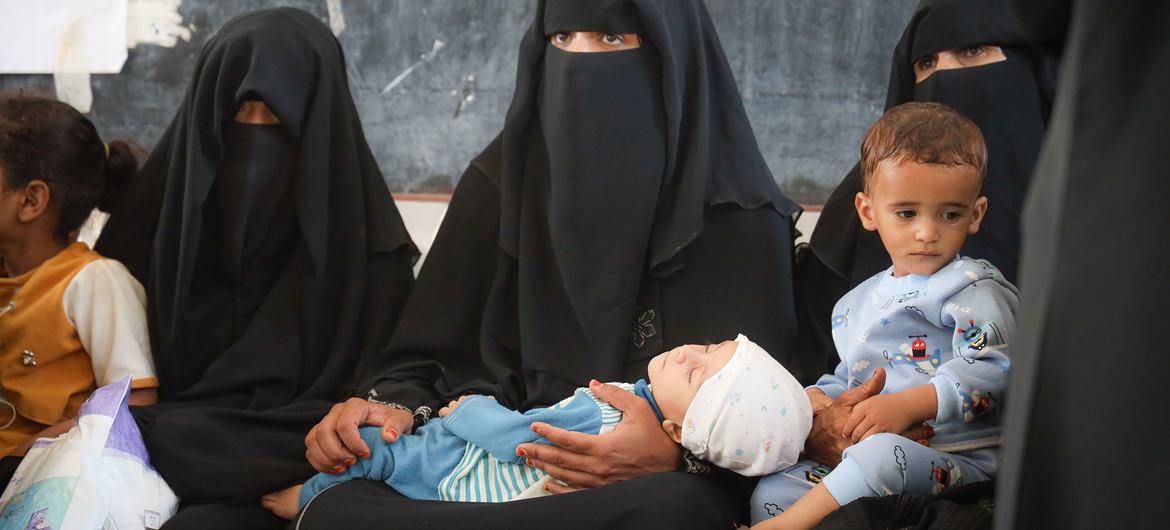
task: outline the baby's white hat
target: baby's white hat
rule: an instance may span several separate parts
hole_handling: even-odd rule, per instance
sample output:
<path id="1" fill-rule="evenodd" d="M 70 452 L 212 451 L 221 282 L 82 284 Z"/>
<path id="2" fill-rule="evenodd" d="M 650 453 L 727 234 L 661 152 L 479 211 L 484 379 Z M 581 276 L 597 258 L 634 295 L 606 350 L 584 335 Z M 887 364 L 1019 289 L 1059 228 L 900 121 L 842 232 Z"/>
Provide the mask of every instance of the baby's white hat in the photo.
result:
<path id="1" fill-rule="evenodd" d="M 802 386 L 785 368 L 762 348 L 741 334 L 736 337 L 737 348 L 727 365 L 703 383 L 686 413 L 682 431 L 682 446 L 701 459 L 746 476 L 758 476 L 777 472 L 797 462 L 812 425 L 811 405 Z"/>

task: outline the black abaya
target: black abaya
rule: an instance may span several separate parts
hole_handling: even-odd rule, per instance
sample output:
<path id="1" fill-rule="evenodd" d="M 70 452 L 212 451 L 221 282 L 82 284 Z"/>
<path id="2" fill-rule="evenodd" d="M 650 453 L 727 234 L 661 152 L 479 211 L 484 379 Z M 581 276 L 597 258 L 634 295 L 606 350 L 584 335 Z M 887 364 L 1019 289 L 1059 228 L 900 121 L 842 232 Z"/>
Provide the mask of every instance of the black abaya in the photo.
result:
<path id="1" fill-rule="evenodd" d="M 1169 227 L 1170 109 L 1170 46 L 1165 29 L 1170 22 L 1170 4 L 1163 2 L 1074 1 L 1044 2 L 1044 6 L 1072 6 L 1067 11 L 1042 11 L 1020 2 L 1047 43 L 1065 42 L 1059 91 L 1049 132 L 1026 204 L 1023 265 L 1024 290 L 1006 419 L 997 504 L 997 528 L 1162 528 L 1170 518 L 1170 507 L 1165 500 L 1165 479 L 1170 473 L 1170 457 L 1165 449 L 1165 374 L 1170 372 L 1170 358 L 1165 355 L 1164 318 L 1159 310 L 1170 297 L 1170 282 L 1165 279 L 1170 252 L 1164 231 Z M 1071 20 L 1066 43 L 1060 21 Z"/>
<path id="2" fill-rule="evenodd" d="M 146 288 L 152 347 L 161 382 L 159 405 L 133 408 L 154 464 L 186 506 L 167 528 L 280 525 L 276 518 L 257 512 L 251 522 L 205 515 L 252 511 L 261 495 L 307 479 L 314 472 L 304 459 L 304 436 L 336 400 L 352 393 L 371 353 L 383 351 L 412 284 L 411 267 L 416 253 L 365 140 L 349 90 L 341 47 L 325 25 L 308 13 L 291 9 L 277 9 L 244 15 L 226 24 L 203 48 L 182 106 L 105 228 L 96 248 L 104 255 L 123 261 Z M 280 125 L 244 125 L 231 121 L 244 100 L 262 100 L 280 120 Z"/>
<path id="3" fill-rule="evenodd" d="M 1016 281 L 1019 252 L 1019 218 L 1031 173 L 1043 136 L 1052 98 L 1055 67 L 1048 54 L 1030 45 L 1007 0 L 922 0 L 894 51 L 886 109 L 911 101 L 931 101 L 948 105 L 974 121 L 981 129 L 988 145 L 988 170 L 982 192 L 988 197 L 989 207 L 979 233 L 967 239 L 961 254 L 992 261 L 1010 281 Z M 829 352 L 821 367 L 828 372 L 837 360 L 830 330 L 832 308 L 841 297 L 858 284 L 890 266 L 889 257 L 876 233 L 863 230 L 857 217 L 853 198 L 863 189 L 859 167 L 854 167 L 828 199 L 807 248 L 802 249 L 798 268 L 802 350 L 811 364 L 817 360 L 810 352 Z M 916 83 L 913 62 L 930 53 L 985 44 L 1001 46 L 1008 60 L 972 68 L 937 71 L 921 83 Z"/>
<path id="4" fill-rule="evenodd" d="M 678 345 L 723 340 L 744 332 L 799 376 L 803 370 L 794 354 L 795 322 L 792 287 L 793 223 L 798 207 L 780 194 L 756 144 L 722 48 L 702 0 L 548 0 L 539 2 L 536 19 L 521 43 L 517 88 L 502 134 L 472 164 L 462 178 L 390 345 L 384 372 L 369 382 L 378 399 L 410 406 L 437 406 L 467 390 L 490 393 L 518 410 L 555 403 L 592 379 L 632 381 L 644 376 L 647 358 Z M 502 505 L 435 503 L 398 499 L 380 486 L 345 483 L 314 499 L 303 514 L 302 529 L 378 525 L 383 527 L 492 528 L 642 528 L 661 524 L 674 528 L 712 528 L 744 520 L 748 479 L 718 471 L 708 478 L 666 473 L 588 492 Z M 645 39 L 639 50 L 575 55 L 552 47 L 547 39 L 552 32 L 576 30 L 639 33 Z"/>
<path id="5" fill-rule="evenodd" d="M 789 220 L 770 209 L 745 210 L 731 204 L 707 210 L 704 233 L 684 251 L 687 266 L 661 281 L 646 274 L 645 290 L 661 301 L 652 315 L 632 323 L 626 331 L 633 345 L 659 340 L 663 347 L 715 341 L 736 330 L 770 343 L 784 343 L 793 318 L 789 282 L 793 231 Z M 360 527 L 371 520 L 385 523 L 371 528 L 422 527 L 426 522 L 432 528 L 465 528 L 468 519 L 481 528 L 509 528 L 526 524 L 562 528 L 648 528 L 645 522 L 677 517 L 675 528 L 705 529 L 747 520 L 746 503 L 752 481 L 719 470 L 717 479 L 700 479 L 678 473 L 641 478 L 619 488 L 610 487 L 523 503 L 528 509 L 492 504 L 440 503 L 402 499 L 379 483 L 374 488 L 356 481 L 329 489 L 336 494 L 318 496 L 308 507 L 300 528 Z M 430 403 L 436 390 L 422 382 L 431 374 L 464 373 L 479 369 L 478 348 L 487 340 L 499 349 L 517 341 L 514 330 L 503 329 L 482 337 L 482 322 L 490 315 L 516 310 L 492 296 L 508 286 L 492 282 L 510 262 L 498 249 L 499 189 L 474 165 L 463 175 L 395 333 L 393 351 L 401 357 L 412 350 L 421 359 L 429 351 L 445 364 L 414 362 L 385 372 L 378 387 L 400 399 L 419 399 L 410 403 Z M 492 373 L 506 374 L 512 385 L 528 384 L 530 394 L 569 395 L 577 384 L 529 374 L 514 361 L 496 364 Z M 632 353 L 619 375 L 631 381 L 645 376 L 645 359 Z M 680 499 L 707 499 L 683 504 Z"/>

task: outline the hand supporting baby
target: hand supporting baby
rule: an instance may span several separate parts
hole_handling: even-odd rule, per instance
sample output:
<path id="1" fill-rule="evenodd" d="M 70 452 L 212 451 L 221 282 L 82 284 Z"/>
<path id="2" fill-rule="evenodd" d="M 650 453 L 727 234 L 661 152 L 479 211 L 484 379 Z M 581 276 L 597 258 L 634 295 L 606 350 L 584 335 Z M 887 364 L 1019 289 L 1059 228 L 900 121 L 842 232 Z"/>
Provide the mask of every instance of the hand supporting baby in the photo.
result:
<path id="1" fill-rule="evenodd" d="M 885 371 L 879 367 L 870 378 L 860 385 L 845 391 L 835 401 L 816 389 L 809 391 L 813 404 L 814 415 L 812 428 L 806 441 L 804 456 L 821 464 L 835 467 L 840 461 L 843 450 L 853 444 L 851 431 L 845 436 L 845 426 L 852 416 L 855 408 L 865 401 L 880 394 L 885 385 Z M 925 423 L 917 423 L 902 431 L 898 431 L 902 436 L 926 445 L 929 438 L 933 436 L 933 429 Z"/>
<path id="2" fill-rule="evenodd" d="M 395 415 L 405 414 L 405 412 L 389 407 L 360 400 L 356 400 L 350 409 L 349 416 L 354 418 L 363 417 L 363 421 L 357 421 L 359 425 L 365 424 L 379 426 L 383 426 L 383 440 L 387 443 L 394 443 L 400 436 L 398 428 L 402 429 L 402 435 L 409 434 L 410 430 L 401 422 L 388 421 Z M 295 518 L 298 512 L 299 496 L 303 486 L 298 484 L 285 489 L 262 496 L 261 505 L 279 517 L 289 520 Z M 355 449 L 364 459 L 368 454 L 369 449 L 359 435 L 357 441 L 345 441 L 346 448 Z M 472 395 L 464 395 L 439 410 L 438 416 L 443 417 L 447 416 Z M 342 472 L 356 461 L 351 458 L 343 464 L 323 471 L 335 474 Z M 312 431 L 305 441 L 309 443 L 314 440 Z M 340 412 L 345 412 L 345 404 L 336 406 L 341 408 Z M 397 428 L 388 425 L 404 425 Z M 491 396 L 486 396 L 490 399 L 496 399 Z M 393 431 L 387 434 L 387 430 Z"/>
<path id="3" fill-rule="evenodd" d="M 933 385 L 926 384 L 899 392 L 872 396 L 856 405 L 845 424 L 842 435 L 855 444 L 872 435 L 880 433 L 903 433 L 913 426 L 937 417 L 937 396 Z"/>
<path id="4" fill-rule="evenodd" d="M 318 471 L 326 473 L 341 473 L 358 458 L 368 458 L 371 450 L 362 440 L 358 430 L 362 426 L 376 426 L 382 429 L 383 438 L 386 443 L 392 443 L 402 435 L 410 433 L 413 425 L 413 418 L 410 412 L 358 398 L 351 398 L 345 402 L 334 405 L 325 418 L 310 430 L 305 439 L 307 461 Z"/>

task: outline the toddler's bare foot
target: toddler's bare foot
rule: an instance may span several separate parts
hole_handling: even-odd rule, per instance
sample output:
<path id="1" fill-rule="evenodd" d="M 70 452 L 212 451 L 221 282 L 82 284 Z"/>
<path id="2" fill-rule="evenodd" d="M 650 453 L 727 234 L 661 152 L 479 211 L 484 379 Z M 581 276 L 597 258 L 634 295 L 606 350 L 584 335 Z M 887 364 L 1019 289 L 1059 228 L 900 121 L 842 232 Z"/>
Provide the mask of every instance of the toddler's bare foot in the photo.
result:
<path id="1" fill-rule="evenodd" d="M 303 485 L 296 485 L 280 491 L 268 494 L 261 497 L 261 505 L 283 519 L 292 520 L 296 517 L 299 511 L 298 507 L 300 491 Z"/>

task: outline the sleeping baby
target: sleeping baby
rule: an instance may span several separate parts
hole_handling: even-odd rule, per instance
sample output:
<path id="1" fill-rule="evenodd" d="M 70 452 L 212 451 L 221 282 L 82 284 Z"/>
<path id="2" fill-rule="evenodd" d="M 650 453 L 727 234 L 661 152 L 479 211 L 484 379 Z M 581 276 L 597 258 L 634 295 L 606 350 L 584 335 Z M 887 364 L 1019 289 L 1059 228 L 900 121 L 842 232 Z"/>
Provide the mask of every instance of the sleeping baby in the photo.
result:
<path id="1" fill-rule="evenodd" d="M 316 495 L 332 485 L 358 479 L 382 481 L 409 498 L 472 502 L 502 502 L 544 495 L 544 485 L 552 479 L 544 472 L 527 464 L 516 448 L 522 443 L 546 442 L 529 428 L 534 421 L 586 434 L 606 434 L 621 421 L 622 412 L 596 397 L 588 388 L 578 388 L 572 396 L 550 407 L 533 409 L 523 413 L 506 408 L 488 396 L 466 395 L 440 411 L 440 417 L 392 443 L 386 443 L 377 427 L 361 428 L 362 439 L 373 449 L 370 457 L 359 461 L 340 474 L 318 474 L 305 483 L 265 496 L 261 504 L 283 518 L 291 519 Z M 647 400 L 669 437 L 699 458 L 746 476 L 767 475 L 796 463 L 811 426 L 812 410 L 806 393 L 794 377 L 763 349 L 741 334 L 733 341 L 709 345 L 683 345 L 652 358 L 647 368 L 649 382 L 613 383 Z"/>

